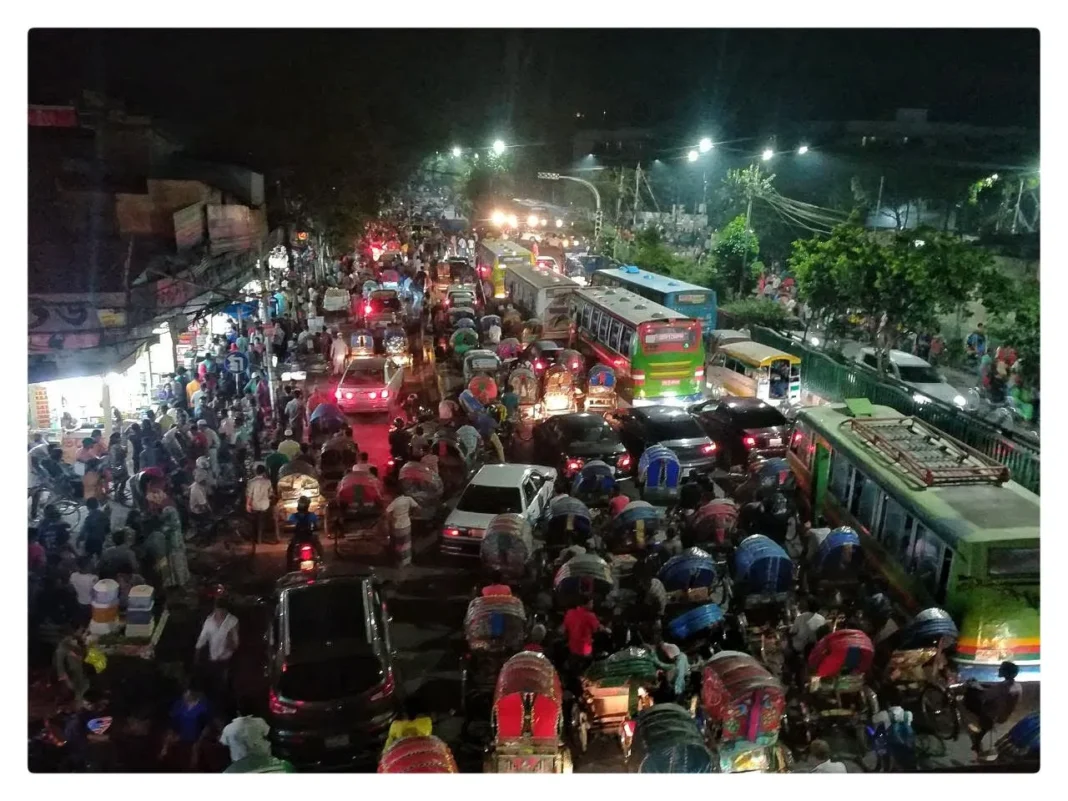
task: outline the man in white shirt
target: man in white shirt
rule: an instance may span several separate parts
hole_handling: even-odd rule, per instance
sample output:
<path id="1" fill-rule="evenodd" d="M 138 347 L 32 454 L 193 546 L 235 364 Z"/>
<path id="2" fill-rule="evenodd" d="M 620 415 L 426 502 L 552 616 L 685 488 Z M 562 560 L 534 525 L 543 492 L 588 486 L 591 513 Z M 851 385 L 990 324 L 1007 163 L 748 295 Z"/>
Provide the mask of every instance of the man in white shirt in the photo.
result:
<path id="1" fill-rule="evenodd" d="M 229 694 L 230 670 L 231 660 L 239 645 L 238 628 L 238 619 L 230 613 L 224 600 L 217 598 L 214 610 L 205 621 L 195 646 L 197 662 L 203 665 L 216 708 L 222 708 Z M 206 647 L 206 659 L 204 661 L 202 655 Z"/>
<path id="2" fill-rule="evenodd" d="M 270 727 L 265 720 L 250 714 L 244 714 L 247 710 L 244 701 L 239 707 L 237 717 L 224 727 L 218 741 L 229 749 L 231 762 L 235 763 L 249 756 L 270 756 L 270 743 L 268 739 Z"/>
<path id="3" fill-rule="evenodd" d="M 487 333 L 488 340 L 490 344 L 499 345 L 502 334 L 502 329 L 498 324 L 494 323 L 489 326 Z"/>
<path id="4" fill-rule="evenodd" d="M 246 484 L 246 511 L 255 518 L 257 530 L 257 542 L 263 542 L 263 536 L 268 527 L 273 489 L 264 464 L 258 464 L 255 469 L 255 476 Z"/>
<path id="5" fill-rule="evenodd" d="M 411 562 L 411 521 L 410 514 L 412 509 L 418 508 L 418 504 L 407 495 L 400 494 L 389 505 L 386 510 L 386 518 L 390 521 L 391 531 L 391 540 L 399 568 L 407 567 Z"/>
<path id="6" fill-rule="evenodd" d="M 236 426 L 231 410 L 227 410 L 224 414 L 223 418 L 219 425 L 219 435 L 224 438 L 228 445 L 232 446 L 235 444 Z"/>
<path id="7" fill-rule="evenodd" d="M 79 624 L 88 624 L 91 615 L 92 589 L 98 581 L 98 576 L 91 571 L 89 567 L 90 561 L 88 556 L 80 556 L 77 561 L 77 568 L 71 575 L 69 581 L 75 591 L 83 620 Z"/>

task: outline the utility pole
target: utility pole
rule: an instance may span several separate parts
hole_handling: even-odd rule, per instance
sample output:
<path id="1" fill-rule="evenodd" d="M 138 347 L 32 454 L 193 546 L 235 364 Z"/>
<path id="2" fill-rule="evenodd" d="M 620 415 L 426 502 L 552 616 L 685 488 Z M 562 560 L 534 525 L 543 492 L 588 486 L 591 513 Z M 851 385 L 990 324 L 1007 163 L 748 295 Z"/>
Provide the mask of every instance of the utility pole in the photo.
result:
<path id="1" fill-rule="evenodd" d="M 883 194 L 885 176 L 880 176 L 880 180 L 875 211 L 876 222 L 881 215 L 881 202 Z"/>
<path id="2" fill-rule="evenodd" d="M 738 299 L 742 299 L 744 288 L 748 257 L 748 249 L 743 249 L 743 259 L 739 282 Z M 753 201 L 753 189 L 751 185 L 749 188 L 745 222 L 745 233 L 748 234 L 750 230 L 750 224 Z"/>
<path id="3" fill-rule="evenodd" d="M 1019 180 L 1019 185 L 1017 197 L 1015 204 L 1014 215 L 1011 228 L 1011 233 L 1015 234 L 1017 231 L 1017 226 L 1020 213 L 1020 207 L 1024 185 L 1024 180 L 1021 176 Z"/>
<path id="4" fill-rule="evenodd" d="M 639 181 L 642 176 L 640 162 L 636 165 L 635 174 L 634 205 L 633 212 L 632 230 L 637 229 L 637 218 L 640 202 L 640 194 Z"/>
<path id="5" fill-rule="evenodd" d="M 617 201 L 615 219 L 616 224 L 618 227 L 621 217 L 624 179 L 624 170 L 621 166 L 620 170 L 619 183 L 617 194 Z"/>
<path id="6" fill-rule="evenodd" d="M 603 223 L 603 214 L 601 204 L 601 197 L 595 185 L 585 179 L 548 172 L 538 172 L 538 179 L 554 181 L 565 180 L 573 181 L 581 184 L 585 186 L 593 193 L 595 201 L 594 232 L 594 251 L 599 253 L 600 242 Z"/>

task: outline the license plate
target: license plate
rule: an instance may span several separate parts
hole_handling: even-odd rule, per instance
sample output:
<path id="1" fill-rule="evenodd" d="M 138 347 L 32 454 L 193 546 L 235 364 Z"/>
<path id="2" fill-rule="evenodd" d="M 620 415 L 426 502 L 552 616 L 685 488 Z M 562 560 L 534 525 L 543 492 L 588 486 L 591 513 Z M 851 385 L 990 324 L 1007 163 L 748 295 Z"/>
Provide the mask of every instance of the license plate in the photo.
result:
<path id="1" fill-rule="evenodd" d="M 780 447 L 782 444 L 782 438 L 769 438 L 768 443 L 769 447 Z"/>
<path id="2" fill-rule="evenodd" d="M 314 560 L 302 560 L 300 563 L 300 571 L 310 571 L 314 570 L 315 566 Z"/>
<path id="3" fill-rule="evenodd" d="M 324 739 L 324 746 L 327 748 L 339 748 L 348 746 L 350 742 L 350 736 L 345 734 L 328 737 Z"/>
<path id="4" fill-rule="evenodd" d="M 676 386 L 681 383 L 681 379 L 663 379 L 661 382 L 662 385 L 667 386 Z"/>
<path id="5" fill-rule="evenodd" d="M 481 529 L 471 529 L 468 533 L 470 537 L 474 538 L 479 539 L 483 538 L 485 534 L 485 530 Z"/>

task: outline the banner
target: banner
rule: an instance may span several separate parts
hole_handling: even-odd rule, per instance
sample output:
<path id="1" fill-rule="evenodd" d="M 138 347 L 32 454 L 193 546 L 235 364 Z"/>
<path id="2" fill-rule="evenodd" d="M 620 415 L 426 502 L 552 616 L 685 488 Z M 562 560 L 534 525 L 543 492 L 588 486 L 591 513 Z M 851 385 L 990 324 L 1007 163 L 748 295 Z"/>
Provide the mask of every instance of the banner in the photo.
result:
<path id="1" fill-rule="evenodd" d="M 196 203 L 173 213 L 176 247 L 180 251 L 194 247 L 202 242 L 204 238 L 204 203 Z"/>
<path id="2" fill-rule="evenodd" d="M 212 254 L 240 251 L 251 249 L 254 243 L 254 237 L 259 224 L 254 224 L 253 215 L 248 207 L 240 205 L 207 205 L 207 224 L 210 247 Z"/>

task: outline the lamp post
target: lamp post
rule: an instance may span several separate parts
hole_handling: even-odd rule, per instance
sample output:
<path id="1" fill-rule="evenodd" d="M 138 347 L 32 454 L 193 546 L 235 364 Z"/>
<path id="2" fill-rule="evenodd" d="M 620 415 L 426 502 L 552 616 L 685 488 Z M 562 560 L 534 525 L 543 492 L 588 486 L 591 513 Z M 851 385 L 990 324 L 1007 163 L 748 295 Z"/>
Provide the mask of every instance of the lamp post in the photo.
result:
<path id="1" fill-rule="evenodd" d="M 592 183 L 581 178 L 549 172 L 538 172 L 538 179 L 554 181 L 565 180 L 576 182 L 583 185 L 593 192 L 595 203 L 594 234 L 594 243 L 593 247 L 595 252 L 599 252 L 603 221 L 603 215 L 600 194 L 596 187 Z"/>

